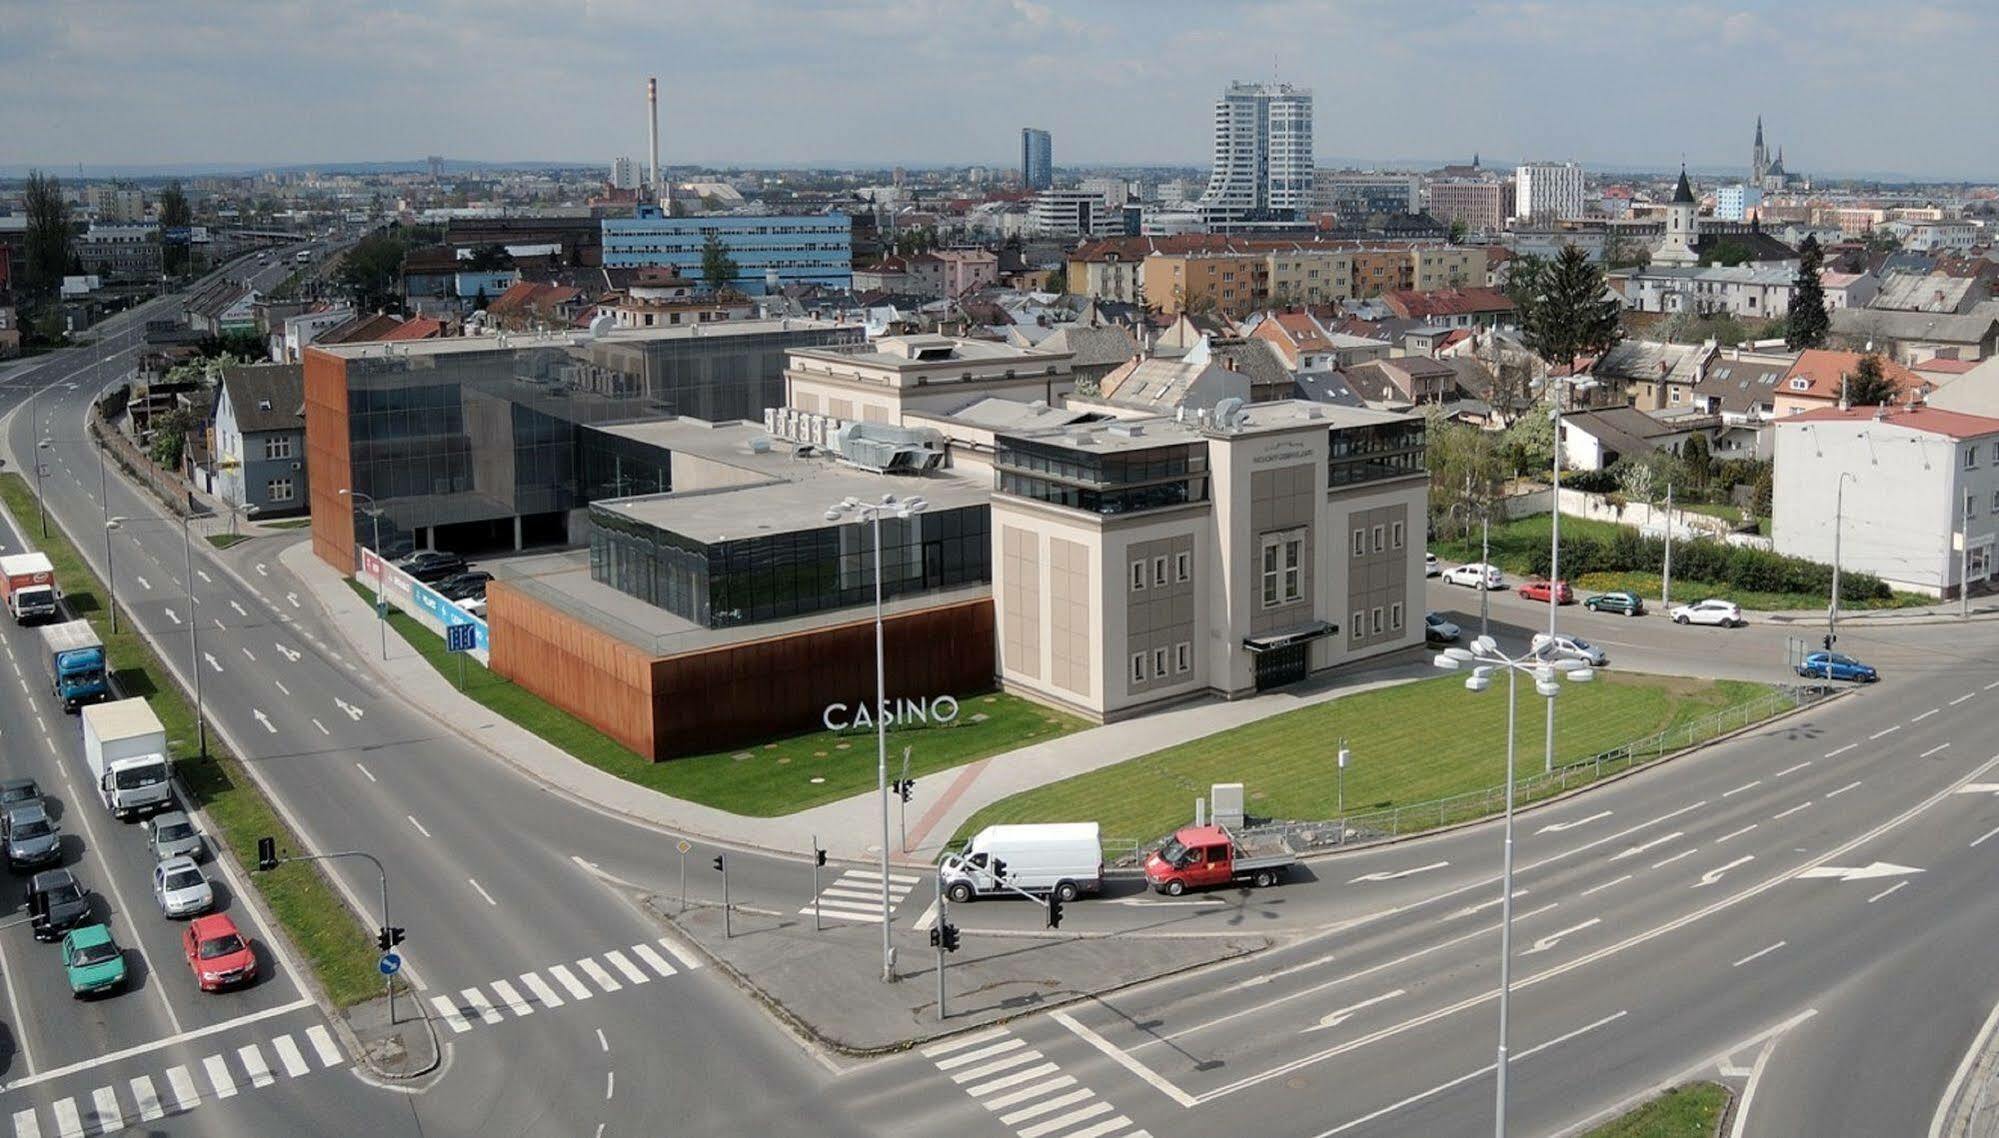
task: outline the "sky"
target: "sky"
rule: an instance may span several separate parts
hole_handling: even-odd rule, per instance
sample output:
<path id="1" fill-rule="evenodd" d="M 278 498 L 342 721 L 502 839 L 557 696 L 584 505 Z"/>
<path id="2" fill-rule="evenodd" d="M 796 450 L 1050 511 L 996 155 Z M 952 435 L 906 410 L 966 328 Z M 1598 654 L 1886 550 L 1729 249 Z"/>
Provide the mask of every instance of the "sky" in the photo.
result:
<path id="1" fill-rule="evenodd" d="M 1230 79 L 1280 79 L 1314 89 L 1319 160 L 1556 159 L 1638 169 L 1746 167 L 1757 112 L 1794 172 L 1999 179 L 1998 74 L 1999 4 L 1986 0 L 1695 0 L 1637 5 L 1607 0 L 511 0 L 0 0 L 0 166 L 283 165 L 422 159 L 595 162 L 646 154 L 645 77 L 660 77 L 663 161 L 711 166 L 1017 164 L 1020 126 L 1051 129 L 1057 165 L 1208 164 L 1213 101 Z"/>

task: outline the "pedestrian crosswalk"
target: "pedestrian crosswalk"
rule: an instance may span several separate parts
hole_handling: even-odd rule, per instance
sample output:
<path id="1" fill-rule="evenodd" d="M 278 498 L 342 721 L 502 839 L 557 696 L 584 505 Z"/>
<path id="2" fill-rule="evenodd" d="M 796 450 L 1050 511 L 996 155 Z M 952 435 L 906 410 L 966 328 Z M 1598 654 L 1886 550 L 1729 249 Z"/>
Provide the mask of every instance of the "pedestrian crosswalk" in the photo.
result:
<path id="1" fill-rule="evenodd" d="M 1003 1026 L 940 1043 L 921 1050 L 921 1054 L 1021 1138 L 1149 1138 L 1148 1132 L 1138 1128 L 1112 1104 L 1100 1098 Z"/>
<path id="2" fill-rule="evenodd" d="M 877 922 L 883 919 L 882 898 L 883 874 L 875 870 L 848 869 L 830 885 L 821 890 L 816 899 L 817 911 L 825 917 L 854 921 Z M 889 905 L 891 912 L 923 880 L 921 876 L 891 873 L 887 876 Z M 815 905 L 809 903 L 799 913 L 811 916 L 815 911 Z"/>
<path id="3" fill-rule="evenodd" d="M 280 1034 L 263 1044 L 253 1043 L 203 1056 L 197 1063 L 173 1066 L 164 1071 L 165 1093 L 151 1075 L 140 1075 L 92 1089 L 87 1094 L 56 1099 L 47 1107 L 47 1129 L 42 1111 L 31 1107 L 11 1112 L 14 1138 L 78 1138 L 113 1133 L 193 1110 L 207 1098 L 224 1099 L 278 1082 L 280 1077 L 301 1078 L 316 1069 L 306 1056 L 309 1050 L 319 1069 L 346 1066 L 347 1060 L 325 1025 L 315 1024 L 305 1029 L 303 1046 L 290 1034 Z M 269 1056 L 276 1055 L 275 1069 Z"/>
<path id="4" fill-rule="evenodd" d="M 655 942 L 635 944 L 569 962 L 463 989 L 456 995 L 434 995 L 429 1001 L 439 1019 L 452 1034 L 466 1033 L 479 1024 L 493 1025 L 576 1001 L 582 1001 L 701 967 L 700 957 L 666 937 Z M 577 969 L 591 981 L 588 985 L 578 977 Z"/>

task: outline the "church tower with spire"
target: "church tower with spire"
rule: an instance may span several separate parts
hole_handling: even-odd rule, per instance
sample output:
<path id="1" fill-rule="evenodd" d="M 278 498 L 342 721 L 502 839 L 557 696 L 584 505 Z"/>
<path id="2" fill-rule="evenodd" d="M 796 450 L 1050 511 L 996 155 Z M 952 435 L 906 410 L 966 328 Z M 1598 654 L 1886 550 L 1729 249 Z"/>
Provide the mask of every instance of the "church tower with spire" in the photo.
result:
<path id="1" fill-rule="evenodd" d="M 1763 125 L 1759 114 L 1757 118 L 1750 176 L 1750 185 L 1760 187 L 1768 170 L 1768 156 L 1763 133 Z"/>
<path id="2" fill-rule="evenodd" d="M 1666 225 L 1663 238 L 1652 254 L 1651 264 L 1663 266 L 1689 266 L 1698 264 L 1699 258 L 1694 246 L 1698 236 L 1698 204 L 1683 164 L 1673 197 L 1666 207 Z"/>

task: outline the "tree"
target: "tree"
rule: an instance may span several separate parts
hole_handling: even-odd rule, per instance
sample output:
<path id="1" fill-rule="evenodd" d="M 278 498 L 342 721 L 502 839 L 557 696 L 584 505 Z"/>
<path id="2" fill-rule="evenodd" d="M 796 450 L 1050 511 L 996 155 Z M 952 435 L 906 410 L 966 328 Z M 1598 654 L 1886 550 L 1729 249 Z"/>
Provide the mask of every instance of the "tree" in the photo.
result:
<path id="1" fill-rule="evenodd" d="M 1448 236 L 1448 244 L 1457 245 L 1463 242 L 1468 233 L 1468 226 L 1462 217 L 1451 220 Z"/>
<path id="2" fill-rule="evenodd" d="M 1502 441 L 1499 434 L 1449 420 L 1437 406 L 1427 410 L 1426 461 L 1430 476 L 1429 508 L 1436 531 L 1441 535 L 1461 535 L 1468 532 L 1474 519 L 1485 511 L 1500 496 L 1508 470 Z"/>
<path id="3" fill-rule="evenodd" d="M 1065 295 L 1068 291 L 1068 285 L 1066 268 L 1059 268 L 1049 272 L 1044 279 L 1044 291 L 1058 295 Z"/>
<path id="4" fill-rule="evenodd" d="M 161 194 L 159 206 L 159 217 L 165 243 L 162 250 L 164 270 L 170 275 L 179 276 L 187 270 L 192 245 L 184 239 L 175 240 L 169 231 L 186 229 L 192 225 L 192 212 L 186 194 L 178 181 L 170 184 Z"/>
<path id="5" fill-rule="evenodd" d="M 1721 241 L 1707 256 L 1702 259 L 1702 263 L 1730 267 L 1740 266 L 1749 262 L 1752 256 L 1751 250 L 1741 242 L 1730 237 Z"/>
<path id="6" fill-rule="evenodd" d="M 1608 296 L 1603 268 L 1592 263 L 1581 247 L 1566 246 L 1558 259 L 1536 275 L 1540 278 L 1522 324 L 1526 343 L 1554 367 L 1566 367 L 1584 355 L 1599 355 L 1615 345 L 1621 337 L 1619 301 Z"/>
<path id="7" fill-rule="evenodd" d="M 1685 475 L 1689 490 L 1696 494 L 1704 494 L 1712 477 L 1712 457 L 1707 438 L 1697 433 L 1691 436 L 1681 449 L 1680 462 Z"/>
<path id="8" fill-rule="evenodd" d="M 1503 282 L 1502 291 L 1513 303 L 1520 326 L 1524 327 L 1540 292 L 1542 278 L 1548 267 L 1548 261 L 1534 254 L 1522 254 L 1511 261 Z"/>
<path id="9" fill-rule="evenodd" d="M 42 300 L 52 298 L 59 292 L 63 277 L 74 261 L 69 205 L 62 195 L 59 179 L 31 170 L 23 193 L 27 226 L 25 269 L 26 291 L 31 299 Z"/>
<path id="10" fill-rule="evenodd" d="M 1823 254 L 1815 236 L 1808 235 L 1799 247 L 1800 265 L 1794 284 L 1787 320 L 1785 339 L 1787 347 L 1794 351 L 1824 346 L 1829 330 L 1829 317 L 1821 277 Z"/>
<path id="11" fill-rule="evenodd" d="M 1843 377 L 1843 400 L 1850 406 L 1874 406 L 1893 402 L 1899 393 L 1899 384 L 1885 374 L 1882 358 L 1878 354 L 1871 353 L 1862 357 L 1852 372 Z"/>
<path id="12" fill-rule="evenodd" d="M 740 269 L 737 264 L 728 254 L 727 249 L 715 234 L 710 233 L 705 241 L 702 252 L 701 270 L 703 279 L 711 289 L 719 289 L 734 282 Z"/>
<path id="13" fill-rule="evenodd" d="M 352 299 L 357 311 L 368 312 L 389 308 L 398 301 L 403 262 L 408 248 L 408 236 L 392 228 L 372 234 L 354 245 L 342 259 L 336 280 Z"/>
<path id="14" fill-rule="evenodd" d="M 502 270 L 513 267 L 513 259 L 502 245 L 494 244 L 486 244 L 475 248 L 467 266 L 472 271 L 482 272 Z"/>
<path id="15" fill-rule="evenodd" d="M 1529 413 L 1514 421 L 1503 433 L 1503 446 L 1511 458 L 1514 472 L 1538 473 L 1551 468 L 1554 454 L 1554 423 L 1547 414 Z"/>
<path id="16" fill-rule="evenodd" d="M 1651 254 L 1643 245 L 1622 234 L 1612 233 L 1607 237 L 1604 252 L 1604 262 L 1607 268 L 1616 269 L 1648 266 Z"/>
<path id="17" fill-rule="evenodd" d="M 1756 517 L 1762 519 L 1772 519 L 1772 507 L 1774 491 L 1774 464 L 1765 463 L 1761 468 L 1752 484 L 1751 505 L 1751 513 Z"/>
<path id="18" fill-rule="evenodd" d="M 184 408 L 177 407 L 157 418 L 152 425 L 152 438 L 148 448 L 150 456 L 157 465 L 178 471 L 185 448 L 187 434 L 192 424 L 191 414 Z"/>

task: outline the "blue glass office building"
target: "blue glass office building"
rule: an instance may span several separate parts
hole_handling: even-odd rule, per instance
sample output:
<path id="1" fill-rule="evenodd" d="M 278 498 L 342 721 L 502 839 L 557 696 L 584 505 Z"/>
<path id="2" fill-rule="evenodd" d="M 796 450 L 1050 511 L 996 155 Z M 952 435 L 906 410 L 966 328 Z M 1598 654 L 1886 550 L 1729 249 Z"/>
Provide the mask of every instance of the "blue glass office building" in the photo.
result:
<path id="1" fill-rule="evenodd" d="M 642 205 L 632 218 L 606 218 L 601 221 L 603 264 L 608 267 L 668 267 L 689 280 L 701 280 L 703 251 L 710 235 L 718 239 L 738 268 L 734 288 L 749 295 L 764 294 L 773 273 L 778 287 L 813 284 L 843 289 L 851 288 L 852 256 L 851 220 L 844 214 L 806 215 L 667 217 L 656 206 Z"/>

